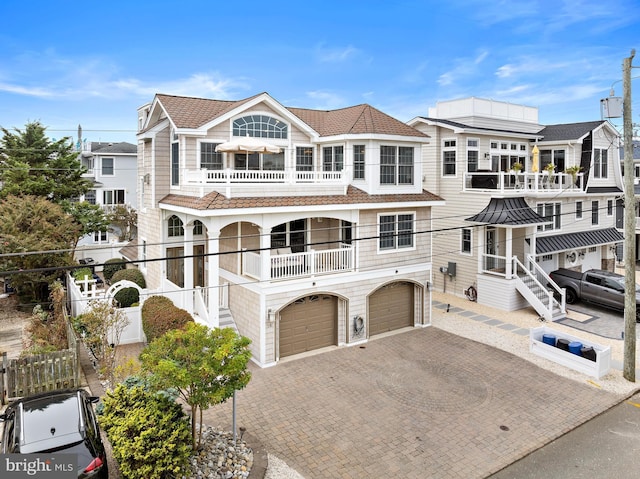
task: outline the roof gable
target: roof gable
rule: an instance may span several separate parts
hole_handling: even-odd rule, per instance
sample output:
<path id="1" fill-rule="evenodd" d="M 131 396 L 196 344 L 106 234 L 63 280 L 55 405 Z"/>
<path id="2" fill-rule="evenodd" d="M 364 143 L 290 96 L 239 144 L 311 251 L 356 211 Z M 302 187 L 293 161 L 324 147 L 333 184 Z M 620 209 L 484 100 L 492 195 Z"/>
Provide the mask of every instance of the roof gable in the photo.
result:
<path id="1" fill-rule="evenodd" d="M 542 129 L 539 134 L 543 137 L 541 141 L 545 142 L 577 140 L 581 139 L 591 132 L 607 122 L 603 120 L 595 121 L 576 123 L 549 125 Z"/>
<path id="2" fill-rule="evenodd" d="M 282 109 L 283 113 L 293 122 L 321 136 L 330 136 L 350 134 L 375 134 L 420 137 L 428 137 L 425 134 L 369 105 L 365 104 L 334 110 L 316 110 L 288 107 L 284 107 L 264 92 L 242 100 L 236 101 L 218 100 L 157 94 L 152 109 L 161 108 L 176 129 L 199 129 L 236 112 L 241 113 L 242 106 L 247 108 L 262 101 L 268 101 L 276 110 Z M 162 118 L 156 113 L 157 120 L 147 126 L 147 130 L 156 125 Z"/>

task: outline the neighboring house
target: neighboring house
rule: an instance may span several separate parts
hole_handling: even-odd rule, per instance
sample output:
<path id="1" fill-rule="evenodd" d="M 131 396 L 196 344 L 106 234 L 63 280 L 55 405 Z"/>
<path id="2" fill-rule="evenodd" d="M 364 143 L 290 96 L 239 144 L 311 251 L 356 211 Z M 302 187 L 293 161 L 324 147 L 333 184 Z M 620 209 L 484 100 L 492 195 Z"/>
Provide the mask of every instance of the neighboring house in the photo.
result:
<path id="1" fill-rule="evenodd" d="M 636 199 L 636 224 L 635 228 L 636 232 L 636 261 L 640 260 L 640 180 L 640 140 L 634 140 L 633 145 L 634 181 L 634 191 Z M 622 169 L 624 172 L 624 147 L 620 146 L 620 160 L 622 165 Z M 621 247 L 618 252 L 618 257 L 621 261 L 623 257 L 623 250 Z"/>
<path id="2" fill-rule="evenodd" d="M 423 152 L 429 140 L 426 135 L 366 104 L 329 111 L 285 107 L 265 92 L 239 101 L 223 101 L 157 94 L 152 103 L 139 108 L 138 173 L 140 181 L 138 259 L 149 289 L 165 295 L 212 327 L 221 325 L 230 313 L 239 332 L 251 339 L 254 360 L 261 366 L 273 365 L 282 358 L 330 346 L 346 346 L 361 343 L 372 336 L 401 328 L 430 325 L 431 239 L 431 207 L 444 204 L 441 198 L 423 189 Z"/>
<path id="3" fill-rule="evenodd" d="M 530 304 L 546 319 L 559 319 L 565 315 L 564 298 L 557 290 L 558 302 L 547 288 L 549 271 L 562 267 L 583 271 L 590 268 L 612 268 L 615 260 L 615 245 L 622 241 L 622 208 L 619 201 L 622 193 L 622 179 L 618 154 L 619 134 L 607 121 L 601 121 L 545 126 L 539 125 L 537 108 L 475 98 L 440 102 L 424 117 L 415 118 L 408 123 L 429 136 L 424 186 L 445 199 L 447 205 L 434 210 L 433 264 L 442 273 L 434 275 L 434 288 L 462 296 L 471 285 L 476 289 L 478 302 L 510 311 L 520 309 Z M 574 174 L 565 172 L 573 166 L 580 171 Z M 551 172 L 545 168 L 550 164 L 554 165 Z"/>
<path id="4" fill-rule="evenodd" d="M 126 142 L 113 143 L 93 142 L 79 142 L 80 158 L 83 166 L 87 167 L 87 172 L 84 176 L 93 180 L 93 188 L 86 193 L 82 199 L 92 204 L 101 205 L 107 213 L 111 212 L 116 205 L 130 205 L 133 209 L 137 209 L 137 146 Z M 124 244 L 118 241 L 118 233 L 104 232 L 95 232 L 86 236 L 79 241 L 76 255 L 77 259 L 90 258 L 101 263 L 110 258 L 119 256 L 118 250 Z"/>

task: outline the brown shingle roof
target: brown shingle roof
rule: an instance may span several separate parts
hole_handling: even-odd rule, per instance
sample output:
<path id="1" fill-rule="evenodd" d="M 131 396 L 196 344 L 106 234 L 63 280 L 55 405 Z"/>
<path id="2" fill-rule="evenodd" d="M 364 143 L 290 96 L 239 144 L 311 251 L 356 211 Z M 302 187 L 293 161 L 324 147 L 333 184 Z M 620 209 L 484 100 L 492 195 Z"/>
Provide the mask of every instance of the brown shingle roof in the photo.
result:
<path id="1" fill-rule="evenodd" d="M 355 106 L 329 111 L 296 108 L 287 108 L 290 112 L 312 128 L 321 136 L 328 136 L 344 134 L 384 134 L 419 137 L 427 137 L 427 135 L 367 104 L 363 104 Z M 156 97 L 177 128 L 198 128 L 231 110 L 255 98 L 261 94 L 255 95 L 244 100 L 234 101 L 217 100 L 157 94 Z"/>
<path id="2" fill-rule="evenodd" d="M 199 98 L 174 96 L 162 94 L 157 94 L 156 96 L 177 128 L 197 128 L 218 117 L 230 110 L 245 103 L 258 95 L 243 100 L 237 101 L 212 100 Z"/>
<path id="3" fill-rule="evenodd" d="M 352 204 L 383 203 L 391 204 L 396 203 L 444 201 L 441 197 L 424 190 L 420 193 L 410 194 L 384 194 L 372 195 L 352 186 L 348 186 L 346 194 L 342 195 L 289 196 L 257 197 L 250 197 L 228 198 L 217 192 L 210 193 L 201 198 L 189 196 L 172 194 L 166 196 L 159 202 L 163 204 L 200 210 L 238 209 L 247 208 L 275 208 L 280 207 L 330 205 Z"/>
<path id="4" fill-rule="evenodd" d="M 288 108 L 292 113 L 309 125 L 322 136 L 328 136 L 344 134 L 389 134 L 407 136 L 428 137 L 425 134 L 367 104 L 359 105 L 336 110 L 325 111 L 296 108 Z"/>

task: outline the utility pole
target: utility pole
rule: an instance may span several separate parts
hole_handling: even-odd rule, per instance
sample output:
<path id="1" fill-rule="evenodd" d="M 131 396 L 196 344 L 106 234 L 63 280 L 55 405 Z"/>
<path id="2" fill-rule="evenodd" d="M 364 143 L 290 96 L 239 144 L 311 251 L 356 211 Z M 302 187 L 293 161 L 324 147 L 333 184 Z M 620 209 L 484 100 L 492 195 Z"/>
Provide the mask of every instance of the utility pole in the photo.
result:
<path id="1" fill-rule="evenodd" d="M 635 383 L 636 345 L 636 260 L 635 229 L 636 221 L 636 204 L 634 190 L 633 132 L 632 124 L 631 89 L 631 75 L 632 61 L 635 55 L 635 49 L 631 49 L 630 57 L 624 59 L 623 66 L 623 129 L 624 151 L 624 236 L 624 254 L 625 274 L 624 345 L 623 378 Z"/>

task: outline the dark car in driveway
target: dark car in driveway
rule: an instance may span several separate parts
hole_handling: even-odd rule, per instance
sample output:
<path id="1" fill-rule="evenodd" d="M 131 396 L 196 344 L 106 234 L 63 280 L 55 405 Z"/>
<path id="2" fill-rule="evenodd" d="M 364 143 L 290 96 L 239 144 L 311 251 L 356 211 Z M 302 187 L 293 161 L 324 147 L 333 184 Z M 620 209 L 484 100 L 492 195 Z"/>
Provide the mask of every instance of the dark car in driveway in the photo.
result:
<path id="1" fill-rule="evenodd" d="M 105 451 L 93 406 L 100 398 L 91 396 L 83 389 L 53 391 L 23 398 L 11 403 L 0 417 L 4 425 L 0 450 L 4 454 L 58 453 L 63 454 L 73 454 L 77 455 L 78 478 L 87 479 L 108 479 L 108 469 Z"/>

